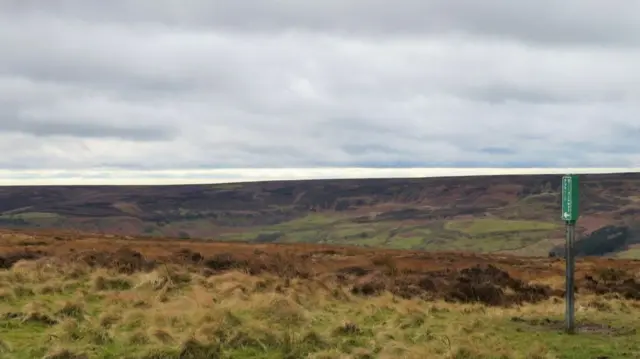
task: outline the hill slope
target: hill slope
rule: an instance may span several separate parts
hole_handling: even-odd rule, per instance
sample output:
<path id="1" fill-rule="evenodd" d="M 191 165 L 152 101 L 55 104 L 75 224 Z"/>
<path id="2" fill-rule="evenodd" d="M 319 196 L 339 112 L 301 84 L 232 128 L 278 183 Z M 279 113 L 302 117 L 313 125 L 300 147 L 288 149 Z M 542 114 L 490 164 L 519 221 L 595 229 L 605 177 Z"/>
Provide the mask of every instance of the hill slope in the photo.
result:
<path id="1" fill-rule="evenodd" d="M 403 179 L 328 180 L 173 186 L 98 186 L 0 187 L 0 226 L 14 228 L 59 228 L 127 235 L 167 236 L 262 242 L 299 242 L 348 244 L 434 250 L 465 250 L 481 252 L 505 252 L 528 255 L 545 255 L 563 241 L 563 226 L 560 220 L 560 175 L 537 175 L 533 176 L 499 176 Z M 578 225 L 582 236 L 609 225 L 633 228 L 640 219 L 640 175 L 636 174 L 581 175 L 581 199 L 582 217 Z M 639 252 L 633 246 L 634 236 L 632 231 L 628 241 L 615 248 L 614 252 Z"/>
<path id="2" fill-rule="evenodd" d="M 389 250 L 320 245 L 223 243 L 208 241 L 139 238 L 92 234 L 88 235 L 39 230 L 0 230 L 0 358 L 128 358 L 132 359 L 177 358 L 472 358 L 476 359 L 503 358 L 639 358 L 638 310 L 640 295 L 640 261 L 582 258 L 576 262 L 576 287 L 577 291 L 576 334 L 569 341 L 563 331 L 564 261 L 556 258 L 520 258 L 504 255 Z"/>

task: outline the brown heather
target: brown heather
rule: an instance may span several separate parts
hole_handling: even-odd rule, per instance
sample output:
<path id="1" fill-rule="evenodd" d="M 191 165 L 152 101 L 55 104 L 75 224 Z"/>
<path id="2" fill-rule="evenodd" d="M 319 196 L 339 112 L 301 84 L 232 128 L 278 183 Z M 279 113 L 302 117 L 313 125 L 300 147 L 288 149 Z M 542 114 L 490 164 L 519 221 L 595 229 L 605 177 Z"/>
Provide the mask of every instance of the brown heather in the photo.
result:
<path id="1" fill-rule="evenodd" d="M 639 262 L 602 259 L 580 259 L 577 266 L 578 290 L 577 316 L 581 333 L 569 339 L 562 331 L 563 262 L 558 259 L 495 256 L 464 253 L 432 253 L 302 245 L 254 245 L 184 241 L 108 238 L 95 235 L 67 235 L 42 232 L 33 234 L 30 241 L 38 245 L 21 245 L 16 237 L 0 244 L 0 255 L 6 268 L 0 270 L 0 358 L 361 358 L 535 359 L 570 358 L 639 358 L 640 335 L 634 330 L 640 323 L 640 301 Z"/>

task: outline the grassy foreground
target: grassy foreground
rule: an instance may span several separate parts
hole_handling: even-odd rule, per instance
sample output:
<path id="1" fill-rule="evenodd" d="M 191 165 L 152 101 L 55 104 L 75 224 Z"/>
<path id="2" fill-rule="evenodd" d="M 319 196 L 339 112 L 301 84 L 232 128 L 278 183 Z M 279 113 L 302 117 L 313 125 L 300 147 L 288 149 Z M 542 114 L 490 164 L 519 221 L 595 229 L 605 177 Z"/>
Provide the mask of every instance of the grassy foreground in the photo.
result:
<path id="1" fill-rule="evenodd" d="M 448 358 L 452 359 L 509 358 L 576 358 L 636 358 L 640 356 L 640 335 L 632 331 L 619 329 L 640 327 L 640 303 L 611 296 L 607 298 L 591 296 L 579 297 L 577 316 L 579 323 L 592 323 L 590 332 L 569 336 L 548 324 L 563 317 L 564 303 L 556 298 L 540 303 L 509 308 L 400 299 L 388 293 L 373 297 L 355 297 L 348 289 L 321 277 L 313 279 L 285 279 L 267 275 L 253 276 L 240 272 L 229 272 L 212 276 L 178 267 L 162 266 L 149 273 L 122 274 L 103 269 L 94 270 L 82 265 L 52 261 L 20 261 L 10 269 L 0 271 L 0 358 L 146 358 Z M 599 324 L 613 325 L 614 329 L 595 326 Z M 530 320 L 536 320 L 541 325 L 531 325 Z"/>

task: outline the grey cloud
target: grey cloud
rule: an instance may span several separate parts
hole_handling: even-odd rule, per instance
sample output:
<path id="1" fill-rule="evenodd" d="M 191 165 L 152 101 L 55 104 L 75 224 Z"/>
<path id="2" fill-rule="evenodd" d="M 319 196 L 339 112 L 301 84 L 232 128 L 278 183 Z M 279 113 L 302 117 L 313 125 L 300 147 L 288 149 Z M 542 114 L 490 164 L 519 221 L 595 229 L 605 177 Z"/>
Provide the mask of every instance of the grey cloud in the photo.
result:
<path id="1" fill-rule="evenodd" d="M 497 85 L 498 86 L 489 86 L 482 88 L 471 89 L 467 91 L 468 98 L 473 98 L 483 102 L 498 103 L 503 103 L 511 101 L 533 103 L 560 103 L 578 101 L 589 101 L 579 96 L 568 96 L 560 94 L 555 94 L 551 91 L 536 90 L 529 88 L 522 88 Z M 611 99 L 614 100 L 619 99 L 623 96 L 618 96 Z"/>
<path id="2" fill-rule="evenodd" d="M 398 154 L 403 154 L 402 152 L 395 148 L 391 146 L 378 144 L 372 144 L 368 145 L 364 144 L 354 144 L 346 144 L 341 147 L 347 153 L 351 155 L 358 155 L 370 153 Z"/>
<path id="3" fill-rule="evenodd" d="M 392 2 L 381 0 L 332 0 L 311 2 L 266 0 L 253 2 L 230 0 L 114 0 L 107 2 L 79 0 L 64 0 L 41 2 L 36 0 L 4 1 L 0 9 L 6 12 L 25 14 L 55 13 L 68 19 L 122 23 L 160 23 L 178 27 L 220 29 L 245 32 L 281 31 L 291 29 L 377 36 L 436 35 L 451 32 L 460 32 L 513 38 L 536 42 L 557 44 L 574 43 L 640 45 L 640 25 L 637 21 L 637 15 L 640 11 L 640 3 L 626 0 L 614 0 L 606 2 L 599 0 L 547 0 L 524 2 L 516 2 L 509 0 L 451 0 L 403 0 Z"/>
<path id="4" fill-rule="evenodd" d="M 30 82 L 6 81 L 0 76 L 0 94 L 3 98 L 0 102 L 0 132 L 29 134 L 40 137 L 57 136 L 69 136 L 81 138 L 116 138 L 135 141 L 169 141 L 179 136 L 179 129 L 169 124 L 157 122 L 162 116 L 154 116 L 150 123 L 148 111 L 127 108 L 123 111 L 114 103 L 88 100 L 84 101 L 76 94 L 70 93 L 65 95 L 64 88 Z"/>
<path id="5" fill-rule="evenodd" d="M 513 154 L 514 150 L 510 148 L 500 147 L 485 147 L 480 149 L 481 152 L 484 152 L 490 154 L 498 154 L 496 155 L 505 154 Z"/>
<path id="6" fill-rule="evenodd" d="M 612 134 L 618 144 L 620 141 L 632 143 L 637 143 L 640 139 L 640 120 L 634 121 L 624 121 L 627 120 L 623 118 L 619 118 L 620 122 L 616 123 L 612 126 Z"/>
<path id="7" fill-rule="evenodd" d="M 137 141 L 167 141 L 173 139 L 177 136 L 176 132 L 170 129 L 160 128 L 113 127 L 108 125 L 91 123 L 54 123 L 42 121 L 34 121 L 30 122 L 17 123 L 11 126 L 3 126 L 0 123 L 0 129 L 17 131 L 42 137 L 63 135 L 84 138 L 102 138 L 109 137 Z"/>
<path id="8" fill-rule="evenodd" d="M 216 41 L 208 41 L 208 48 L 203 48 L 193 41 L 198 41 L 198 35 L 190 37 L 188 45 L 172 43 L 172 34 L 168 32 L 154 32 L 150 34 L 130 29 L 125 26 L 106 26 L 98 27 L 78 21 L 65 22 L 53 16 L 35 20 L 12 18 L 2 19 L 3 25 L 8 31 L 0 32 L 0 43 L 10 46 L 12 50 L 0 63 L 0 76 L 10 77 L 21 73 L 23 80 L 48 84 L 64 84 L 68 86 L 79 86 L 89 91 L 107 91 L 116 96 L 123 95 L 149 99 L 168 98 L 185 92 L 198 90 L 222 92 L 230 91 L 235 82 L 229 80 L 229 75 L 233 70 L 232 58 L 225 60 L 222 52 L 216 49 Z M 208 68 L 213 57 L 215 61 L 214 66 Z"/>
<path id="9" fill-rule="evenodd" d="M 633 49 L 636 33 L 619 31 L 619 27 L 637 26 L 620 17 L 614 26 L 602 28 L 619 9 L 609 4 L 609 14 L 589 1 L 572 1 L 527 3 L 431 1 L 390 3 L 377 1 L 317 2 L 258 2 L 247 7 L 243 1 L 185 1 L 39 2 L 27 0 L 0 2 L 0 47 L 7 49 L 0 58 L 0 150 L 4 155 L 0 167 L 25 166 L 32 168 L 88 168 L 94 166 L 152 169 L 234 167 L 454 165 L 546 163 L 559 166 L 628 165 L 639 159 L 640 144 L 632 134 L 640 112 L 640 51 Z M 563 46 L 565 42 L 610 41 L 627 47 Z M 558 19 L 566 19 L 566 33 L 557 32 L 557 40 L 548 39 Z M 472 37 L 443 34 L 449 32 L 469 32 Z M 297 27 L 306 31 L 280 32 L 285 27 Z M 573 147 L 578 143 L 587 144 L 579 154 Z M 505 38 L 485 38 L 487 34 L 503 34 Z M 587 22 L 592 28 L 575 36 Z M 625 149 L 614 154 L 612 143 Z M 632 4 L 628 3 L 624 13 L 633 13 Z"/>

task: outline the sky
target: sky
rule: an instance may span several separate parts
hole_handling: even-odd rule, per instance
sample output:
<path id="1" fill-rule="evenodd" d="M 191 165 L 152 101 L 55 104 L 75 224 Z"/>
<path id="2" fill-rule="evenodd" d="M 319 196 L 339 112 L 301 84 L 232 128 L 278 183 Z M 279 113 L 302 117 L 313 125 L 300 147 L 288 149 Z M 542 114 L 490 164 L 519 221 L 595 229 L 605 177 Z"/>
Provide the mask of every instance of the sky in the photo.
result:
<path id="1" fill-rule="evenodd" d="M 640 39 L 640 1 L 616 0 L 546 0 L 523 2 L 508 0 L 320 0 L 310 1 L 278 0 L 243 1 L 235 0 L 10 0 L 0 1 L 0 25 L 0 179 L 27 178 L 35 172 L 52 179 L 64 172 L 72 176 L 126 177 L 128 173 L 161 173 L 172 170 L 186 178 L 207 171 L 244 171 L 246 177 L 255 168 L 293 169 L 342 168 L 344 177 L 354 168 L 410 168 L 640 167 Z"/>

